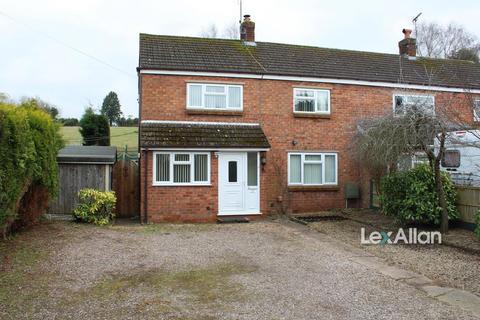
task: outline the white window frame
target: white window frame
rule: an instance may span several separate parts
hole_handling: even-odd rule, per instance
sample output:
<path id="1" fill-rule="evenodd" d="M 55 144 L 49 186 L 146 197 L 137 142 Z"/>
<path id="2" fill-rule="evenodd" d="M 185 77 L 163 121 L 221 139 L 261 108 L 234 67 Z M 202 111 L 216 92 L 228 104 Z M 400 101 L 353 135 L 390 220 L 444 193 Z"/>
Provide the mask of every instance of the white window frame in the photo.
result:
<path id="1" fill-rule="evenodd" d="M 329 115 L 331 112 L 331 107 L 330 90 L 328 89 L 305 88 L 300 87 L 297 87 L 293 88 L 293 112 L 297 114 L 312 114 Z M 314 97 L 313 97 L 315 104 L 314 108 L 317 110 L 317 93 L 320 92 L 327 92 L 328 111 L 299 111 L 295 110 L 296 100 L 297 98 L 301 99 L 305 99 L 306 97 L 301 96 L 297 97 L 297 91 L 299 91 L 300 90 L 314 91 Z"/>
<path id="2" fill-rule="evenodd" d="M 334 186 L 338 185 L 338 153 L 328 152 L 290 152 L 287 154 L 288 158 L 288 168 L 287 172 L 288 178 L 288 186 L 321 186 L 325 185 L 330 186 Z M 308 163 L 322 163 L 322 183 L 318 184 L 304 183 L 304 163 L 310 164 Z M 291 182 L 290 177 L 290 163 L 292 155 L 299 155 L 301 158 L 301 168 L 300 172 L 301 178 L 301 182 Z M 331 182 L 325 183 L 325 156 L 335 156 L 335 182 Z M 305 155 L 310 155 L 321 156 L 321 160 L 305 160 Z"/>
<path id="3" fill-rule="evenodd" d="M 152 186 L 200 186 L 211 185 L 211 157 L 210 152 L 185 152 L 181 151 L 177 152 L 160 151 L 156 152 L 153 152 L 153 169 Z M 207 181 L 194 181 L 194 173 L 195 168 L 194 163 L 194 155 L 207 155 Z M 169 181 L 156 181 L 157 171 L 157 163 L 156 159 L 158 154 L 169 154 Z M 177 183 L 173 182 L 174 174 L 174 164 L 190 164 L 190 177 L 191 181 L 184 183 Z M 189 154 L 189 161 L 175 161 L 175 154 Z"/>
<path id="4" fill-rule="evenodd" d="M 479 111 L 480 109 L 480 99 L 475 99 L 473 102 L 473 111 L 474 121 L 476 122 L 480 122 L 480 113 L 477 113 L 477 112 L 476 108 L 478 104 Z"/>
<path id="5" fill-rule="evenodd" d="M 395 112 L 396 104 L 396 97 L 428 97 L 432 98 L 433 102 L 433 114 L 435 114 L 435 95 L 423 94 L 417 94 L 399 93 L 395 93 L 393 94 L 392 103 L 392 110 L 394 115 L 397 116 L 402 116 L 402 114 L 398 114 Z"/>
<path id="6" fill-rule="evenodd" d="M 189 82 L 191 83 L 187 83 L 187 88 L 186 107 L 187 109 L 204 110 L 210 110 L 233 111 L 243 111 L 243 85 L 233 84 L 204 83 L 203 83 Z M 206 86 L 215 86 L 224 88 L 225 93 L 207 93 L 214 95 L 226 95 L 226 108 L 213 108 L 205 106 L 205 102 Z M 202 94 L 201 92 L 202 98 L 201 106 L 189 106 L 190 98 L 190 87 L 191 85 L 201 86 Z M 228 91 L 230 87 L 240 88 L 240 108 L 233 108 L 229 107 L 230 104 Z"/>

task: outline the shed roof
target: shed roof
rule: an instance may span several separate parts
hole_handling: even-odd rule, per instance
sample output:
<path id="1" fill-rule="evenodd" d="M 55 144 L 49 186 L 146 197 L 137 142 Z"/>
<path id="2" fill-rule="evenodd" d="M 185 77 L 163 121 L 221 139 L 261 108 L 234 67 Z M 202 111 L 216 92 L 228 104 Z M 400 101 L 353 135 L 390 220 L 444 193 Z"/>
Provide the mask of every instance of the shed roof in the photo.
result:
<path id="1" fill-rule="evenodd" d="M 140 34 L 140 42 L 139 69 L 239 73 L 339 79 L 395 83 L 476 89 L 480 89 L 480 65 L 469 61 L 446 59 L 435 59 L 418 57 L 415 61 L 396 54 L 379 53 L 265 42 L 256 42 L 256 46 L 246 46 L 239 40 L 217 39 L 159 35 Z"/>
<path id="2" fill-rule="evenodd" d="M 158 148 L 203 148 L 207 149 L 218 148 L 270 148 L 270 145 L 260 125 L 256 123 L 232 123 L 210 122 L 167 121 L 142 121 L 141 128 L 140 143 L 141 147 Z"/>
<path id="3" fill-rule="evenodd" d="M 85 146 L 69 145 L 60 150 L 57 156 L 57 163 L 98 163 L 111 164 L 115 163 L 116 159 L 116 148 L 109 146 Z"/>

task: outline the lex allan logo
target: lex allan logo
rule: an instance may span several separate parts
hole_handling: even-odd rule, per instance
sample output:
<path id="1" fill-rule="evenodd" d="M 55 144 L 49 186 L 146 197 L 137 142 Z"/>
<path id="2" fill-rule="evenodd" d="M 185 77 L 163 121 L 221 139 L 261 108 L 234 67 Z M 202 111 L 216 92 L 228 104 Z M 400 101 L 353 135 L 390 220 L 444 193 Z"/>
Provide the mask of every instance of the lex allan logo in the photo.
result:
<path id="1" fill-rule="evenodd" d="M 361 244 L 429 244 L 442 244 L 442 234 L 437 231 L 422 231 L 418 232 L 417 228 L 409 228 L 406 233 L 403 228 L 399 228 L 395 235 L 393 231 L 374 231 L 370 233 L 367 238 L 365 228 L 361 228 Z"/>

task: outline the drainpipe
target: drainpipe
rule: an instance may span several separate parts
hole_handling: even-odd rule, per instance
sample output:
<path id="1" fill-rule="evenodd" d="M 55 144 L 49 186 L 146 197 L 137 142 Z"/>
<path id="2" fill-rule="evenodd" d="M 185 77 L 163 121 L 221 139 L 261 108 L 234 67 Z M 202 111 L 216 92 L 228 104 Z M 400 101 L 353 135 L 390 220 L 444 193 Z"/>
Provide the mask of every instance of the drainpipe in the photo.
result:
<path id="1" fill-rule="evenodd" d="M 145 164 L 144 173 L 144 218 L 142 223 L 148 223 L 148 217 L 147 213 L 148 203 L 147 189 L 148 185 L 147 181 L 148 173 L 148 149 L 147 147 L 144 151 L 144 166 Z"/>

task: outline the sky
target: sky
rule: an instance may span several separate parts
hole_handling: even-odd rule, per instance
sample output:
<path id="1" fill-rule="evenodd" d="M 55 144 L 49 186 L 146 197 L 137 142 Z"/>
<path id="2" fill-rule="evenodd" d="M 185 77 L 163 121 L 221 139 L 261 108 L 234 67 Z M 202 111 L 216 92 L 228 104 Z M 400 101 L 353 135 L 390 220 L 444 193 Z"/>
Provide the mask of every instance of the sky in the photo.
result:
<path id="1" fill-rule="evenodd" d="M 36 96 L 58 107 L 62 117 L 80 117 L 88 104 L 99 108 L 108 92 L 114 91 L 118 94 L 125 116 L 138 116 L 137 87 L 138 33 L 147 33 L 186 36 L 197 36 L 212 23 L 221 31 L 239 20 L 239 0 L 115 0 L 62 0 L 0 0 L 0 91 L 15 99 L 27 96 Z M 249 14 L 256 23 L 256 40 L 388 53 L 398 53 L 398 42 L 403 37 L 401 30 L 406 27 L 413 27 L 411 20 L 422 11 L 419 21 L 433 21 L 443 24 L 454 22 L 461 24 L 469 31 L 480 36 L 480 1 L 406 0 L 402 1 L 370 0 L 359 1 L 289 0 L 243 0 L 243 14 Z"/>

